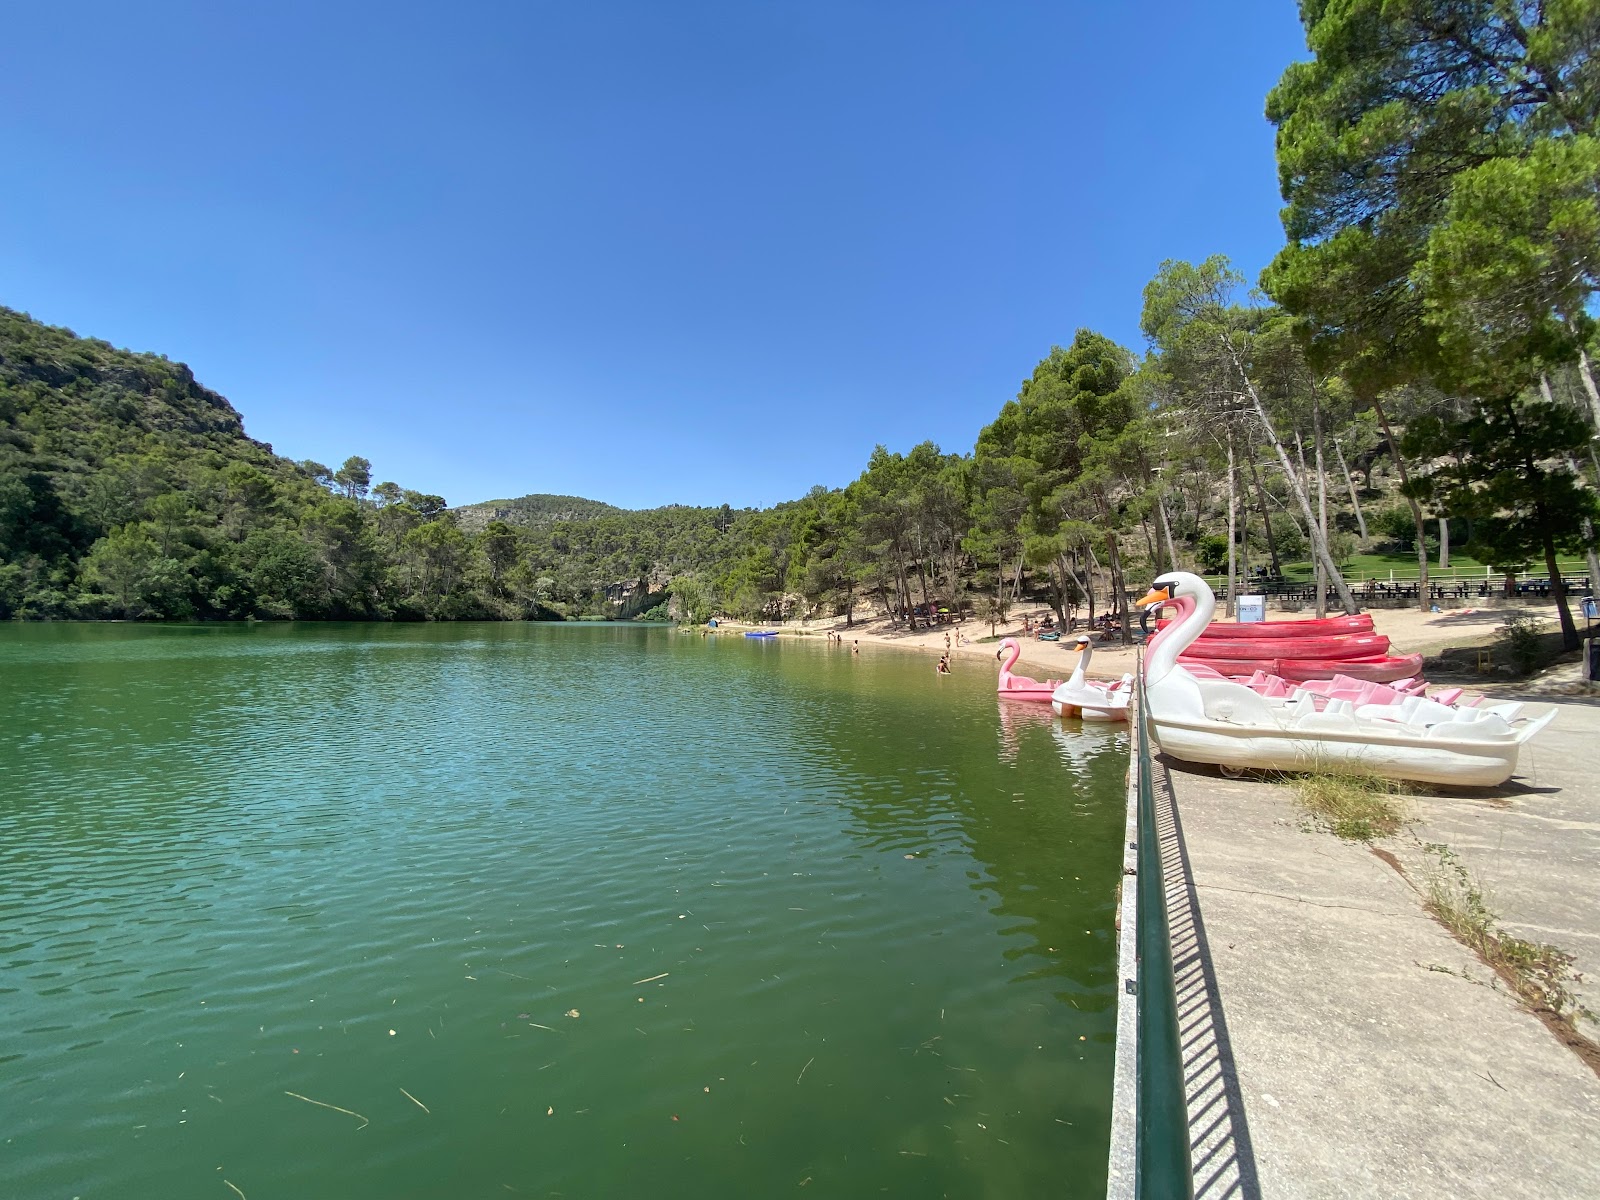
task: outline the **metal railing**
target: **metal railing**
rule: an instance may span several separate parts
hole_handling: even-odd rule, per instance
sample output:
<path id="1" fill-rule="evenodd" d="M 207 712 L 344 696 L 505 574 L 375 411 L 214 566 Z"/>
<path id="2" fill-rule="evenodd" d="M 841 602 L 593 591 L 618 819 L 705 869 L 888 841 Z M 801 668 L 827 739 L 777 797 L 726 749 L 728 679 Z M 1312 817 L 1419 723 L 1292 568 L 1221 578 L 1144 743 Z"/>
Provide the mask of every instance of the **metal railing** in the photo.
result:
<path id="1" fill-rule="evenodd" d="M 1193 1198 L 1187 1103 L 1160 839 L 1156 820 L 1151 749 L 1152 726 L 1144 687 L 1142 653 L 1136 668 L 1135 763 L 1137 774 L 1137 976 L 1136 1158 L 1135 1193 L 1140 1198 L 1168 1200 Z"/>
<path id="2" fill-rule="evenodd" d="M 1491 588 L 1503 591 L 1507 573 L 1480 565 L 1468 567 L 1439 567 L 1429 565 L 1429 585 L 1441 584 L 1448 586 L 1463 584 L 1474 586 L 1487 582 Z M 1376 569 L 1354 568 L 1342 571 L 1344 578 L 1353 588 L 1367 583 L 1416 584 L 1420 578 L 1416 566 L 1394 566 Z M 1569 587 L 1582 585 L 1587 578 L 1587 561 L 1580 559 L 1558 559 L 1558 567 Z M 1515 587 L 1537 582 L 1548 582 L 1549 572 L 1541 567 L 1512 573 Z M 1219 573 L 1202 576 L 1215 591 L 1226 586 L 1227 575 Z M 1241 580 L 1241 591 L 1252 591 L 1251 584 L 1263 582 L 1258 576 L 1250 580 Z M 1290 580 L 1290 586 L 1311 586 L 1311 580 Z"/>

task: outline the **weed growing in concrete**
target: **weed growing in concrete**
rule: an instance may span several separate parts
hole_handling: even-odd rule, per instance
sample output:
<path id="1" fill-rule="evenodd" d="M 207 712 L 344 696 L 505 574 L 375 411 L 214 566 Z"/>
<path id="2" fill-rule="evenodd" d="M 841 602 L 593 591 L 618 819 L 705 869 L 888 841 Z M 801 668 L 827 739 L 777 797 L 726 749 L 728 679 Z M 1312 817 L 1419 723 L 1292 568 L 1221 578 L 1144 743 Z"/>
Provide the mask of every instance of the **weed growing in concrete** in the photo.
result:
<path id="1" fill-rule="evenodd" d="M 1407 817 L 1403 806 L 1404 798 L 1414 794 L 1406 783 L 1367 774 L 1331 771 L 1323 771 L 1296 776 L 1293 781 L 1297 799 L 1302 809 L 1338 836 L 1347 840 L 1369 842 L 1378 837 L 1392 836 L 1406 823 Z"/>
<path id="2" fill-rule="evenodd" d="M 1572 967 L 1574 956 L 1554 946 L 1526 941 L 1501 931 L 1481 889 L 1457 854 L 1447 845 L 1430 843 L 1423 846 L 1430 867 L 1425 874 L 1423 898 L 1427 910 L 1486 963 L 1508 984 L 1524 1005 L 1540 1015 L 1548 1015 L 1571 1030 L 1578 1015 L 1594 1021 L 1595 1015 L 1579 1004 L 1570 987 L 1580 979 Z"/>

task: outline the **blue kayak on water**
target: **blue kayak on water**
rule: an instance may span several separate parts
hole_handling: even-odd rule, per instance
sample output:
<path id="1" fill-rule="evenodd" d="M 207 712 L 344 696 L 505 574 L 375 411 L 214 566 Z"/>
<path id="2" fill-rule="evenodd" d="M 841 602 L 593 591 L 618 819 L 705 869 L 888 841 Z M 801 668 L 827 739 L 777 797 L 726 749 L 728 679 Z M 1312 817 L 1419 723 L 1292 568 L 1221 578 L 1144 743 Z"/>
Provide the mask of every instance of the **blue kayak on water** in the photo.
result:
<path id="1" fill-rule="evenodd" d="M 748 638 L 773 638 L 777 636 L 776 631 L 746 631 L 744 636 Z"/>

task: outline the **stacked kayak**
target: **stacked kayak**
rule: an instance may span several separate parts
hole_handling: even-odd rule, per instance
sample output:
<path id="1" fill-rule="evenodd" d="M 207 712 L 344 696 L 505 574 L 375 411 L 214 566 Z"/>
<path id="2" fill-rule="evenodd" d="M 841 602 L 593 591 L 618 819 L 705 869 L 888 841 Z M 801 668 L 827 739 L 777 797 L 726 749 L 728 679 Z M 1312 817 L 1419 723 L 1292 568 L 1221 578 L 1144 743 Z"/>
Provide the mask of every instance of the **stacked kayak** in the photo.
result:
<path id="1" fill-rule="evenodd" d="M 1375 633 L 1371 617 L 1365 614 L 1314 620 L 1266 622 L 1246 624 L 1208 623 L 1179 659 L 1184 665 L 1205 668 L 1227 677 L 1247 678 L 1260 672 L 1294 682 L 1325 679 L 1338 675 L 1373 683 L 1387 683 L 1416 676 L 1421 669 L 1421 655 L 1392 655 L 1390 638 Z"/>

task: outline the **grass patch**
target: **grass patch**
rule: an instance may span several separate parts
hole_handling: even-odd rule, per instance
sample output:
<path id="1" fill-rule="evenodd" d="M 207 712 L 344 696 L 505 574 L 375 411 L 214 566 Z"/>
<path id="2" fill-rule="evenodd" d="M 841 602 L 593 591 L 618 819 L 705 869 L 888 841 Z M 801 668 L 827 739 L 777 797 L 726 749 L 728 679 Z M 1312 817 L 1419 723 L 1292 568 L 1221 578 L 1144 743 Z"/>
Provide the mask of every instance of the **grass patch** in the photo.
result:
<path id="1" fill-rule="evenodd" d="M 1391 569 L 1399 581 L 1414 581 L 1417 573 L 1417 560 L 1414 550 L 1376 550 L 1371 552 L 1353 554 L 1340 563 L 1340 569 L 1353 583 L 1359 575 L 1384 579 Z M 1470 576 L 1474 583 L 1485 578 L 1485 564 L 1468 555 L 1452 550 L 1450 568 L 1437 567 L 1437 553 L 1430 555 L 1430 577 L 1432 582 L 1451 583 L 1453 573 Z M 1315 567 L 1311 559 L 1283 563 L 1283 571 L 1286 578 L 1306 584 L 1313 579 Z M 1582 575 L 1587 569 L 1586 560 L 1562 558 L 1557 561 L 1563 573 Z M 1503 579 L 1503 573 L 1495 572 L 1488 576 L 1491 594 L 1497 595 Z M 1260 561 L 1253 554 L 1252 562 L 1258 565 Z"/>
<path id="2" fill-rule="evenodd" d="M 1431 842 L 1424 847 L 1427 864 L 1422 893 L 1425 908 L 1459 940 L 1478 955 L 1507 984 L 1522 1004 L 1555 1031 L 1596 1073 L 1600 1075 L 1600 1046 L 1577 1029 L 1576 1018 L 1597 1021 L 1597 1015 L 1580 1004 L 1571 988 L 1582 978 L 1573 968 L 1573 956 L 1560 948 L 1515 937 L 1501 930 L 1481 888 L 1451 847 Z"/>
<path id="3" fill-rule="evenodd" d="M 1346 840 L 1370 842 L 1375 838 L 1393 836 L 1407 821 L 1404 799 L 1415 793 L 1403 782 L 1365 774 L 1342 772 L 1316 772 L 1293 777 L 1292 781 L 1297 800 L 1303 810 L 1336 835 Z"/>

